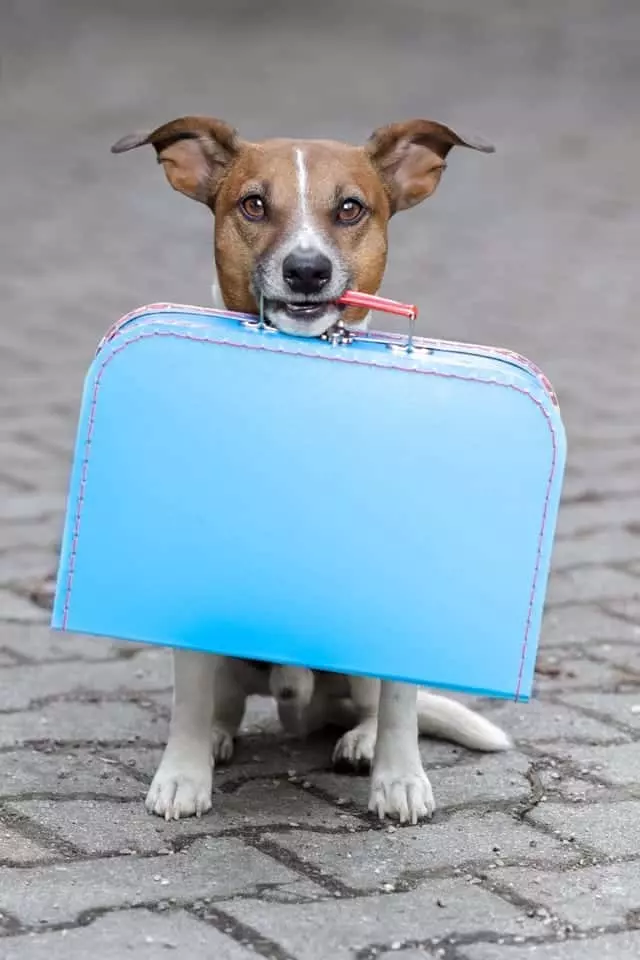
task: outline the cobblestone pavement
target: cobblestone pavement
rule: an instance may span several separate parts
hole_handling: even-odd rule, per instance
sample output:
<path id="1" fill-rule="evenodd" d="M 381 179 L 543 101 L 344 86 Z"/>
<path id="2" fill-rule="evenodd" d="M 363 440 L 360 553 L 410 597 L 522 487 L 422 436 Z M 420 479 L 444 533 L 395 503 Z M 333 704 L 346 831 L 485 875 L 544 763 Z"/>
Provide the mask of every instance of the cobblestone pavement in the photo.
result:
<path id="1" fill-rule="evenodd" d="M 639 8 L 635 0 L 582 0 L 532 3 L 400 0 L 389 3 L 330 0 L 313 7 L 288 2 L 154 2 L 94 4 L 24 0 L 3 4 L 0 106 L 0 733 L 0 959 L 176 955 L 221 960 L 369 960 L 375 958 L 486 960 L 634 958 L 640 955 L 640 338 L 637 315 L 640 219 L 635 199 L 640 156 L 637 122 Z M 570 457 L 534 703 L 528 706 L 484 702 L 481 707 L 515 734 L 518 748 L 506 756 L 480 757 L 434 742 L 423 747 L 440 807 L 433 824 L 407 829 L 380 828 L 365 816 L 366 780 L 332 774 L 327 740 L 302 746 L 276 735 L 268 704 L 254 705 L 235 765 L 218 776 L 214 812 L 198 821 L 167 825 L 145 815 L 141 801 L 168 730 L 169 655 L 87 638 L 51 636 L 36 587 L 53 567 L 81 380 L 98 337 L 119 314 L 140 303 L 162 299 L 208 302 L 210 225 L 204 212 L 168 191 L 149 154 L 111 158 L 109 144 L 132 129 L 198 111 L 223 115 L 251 135 L 291 133 L 362 137 L 377 123 L 428 114 L 497 141 L 495 157 L 453 156 L 441 190 L 425 209 L 397 218 L 386 293 L 423 303 L 422 331 L 503 344 L 525 352 L 544 367 L 558 389 L 569 433 Z"/>

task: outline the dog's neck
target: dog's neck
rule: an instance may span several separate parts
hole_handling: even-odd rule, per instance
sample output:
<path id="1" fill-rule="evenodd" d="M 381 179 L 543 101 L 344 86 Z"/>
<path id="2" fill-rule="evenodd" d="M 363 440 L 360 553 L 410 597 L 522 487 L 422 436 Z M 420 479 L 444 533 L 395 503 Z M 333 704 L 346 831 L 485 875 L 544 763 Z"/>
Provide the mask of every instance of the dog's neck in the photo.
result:
<path id="1" fill-rule="evenodd" d="M 223 300 L 221 289 L 218 280 L 217 274 L 214 269 L 214 274 L 211 288 L 212 304 L 215 309 L 223 310 L 227 309 L 226 305 Z M 357 325 L 349 326 L 349 329 L 355 331 L 365 331 L 369 329 L 370 315 L 368 312 L 361 322 Z"/>

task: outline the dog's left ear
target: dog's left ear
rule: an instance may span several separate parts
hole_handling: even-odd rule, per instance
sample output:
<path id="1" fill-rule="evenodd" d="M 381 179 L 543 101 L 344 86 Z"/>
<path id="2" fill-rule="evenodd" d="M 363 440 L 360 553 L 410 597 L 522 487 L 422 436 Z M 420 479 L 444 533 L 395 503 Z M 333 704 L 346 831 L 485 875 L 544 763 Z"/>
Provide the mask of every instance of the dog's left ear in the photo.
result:
<path id="1" fill-rule="evenodd" d="M 150 143 L 156 150 L 158 162 L 162 164 L 167 179 L 173 188 L 198 201 L 212 205 L 220 182 L 242 145 L 235 129 L 222 120 L 206 117 L 187 116 L 167 123 L 149 133 L 135 134 L 123 137 L 111 147 L 111 153 L 121 153 Z"/>
<path id="2" fill-rule="evenodd" d="M 365 146 L 365 151 L 381 176 L 390 200 L 392 213 L 412 207 L 430 196 L 436 188 L 446 166 L 445 159 L 453 146 L 462 146 L 487 153 L 496 151 L 493 146 L 477 139 L 463 138 L 448 127 L 435 121 L 417 119 L 385 126 L 374 131 Z"/>

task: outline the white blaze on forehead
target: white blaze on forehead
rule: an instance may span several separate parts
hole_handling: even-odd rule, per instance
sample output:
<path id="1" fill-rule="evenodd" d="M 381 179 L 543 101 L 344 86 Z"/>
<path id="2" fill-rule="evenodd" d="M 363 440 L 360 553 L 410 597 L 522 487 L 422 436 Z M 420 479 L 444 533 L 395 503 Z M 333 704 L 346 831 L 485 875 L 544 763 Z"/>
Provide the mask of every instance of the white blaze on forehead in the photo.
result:
<path id="1" fill-rule="evenodd" d="M 303 222 L 308 220 L 308 172 L 304 153 L 301 148 L 295 148 L 295 155 L 298 191 L 298 195 L 299 211 Z"/>
<path id="2" fill-rule="evenodd" d="M 303 149 L 294 147 L 297 183 L 298 203 L 298 219 L 299 225 L 297 237 L 299 246 L 303 249 L 308 249 L 318 244 L 318 235 L 313 225 L 309 210 L 309 197 L 308 170 Z"/>

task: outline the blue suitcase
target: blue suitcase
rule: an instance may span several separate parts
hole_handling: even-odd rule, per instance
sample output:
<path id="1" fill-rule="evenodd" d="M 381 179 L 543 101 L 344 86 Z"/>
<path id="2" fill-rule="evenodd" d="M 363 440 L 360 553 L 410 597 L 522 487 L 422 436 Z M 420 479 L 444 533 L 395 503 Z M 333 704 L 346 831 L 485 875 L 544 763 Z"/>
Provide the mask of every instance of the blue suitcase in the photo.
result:
<path id="1" fill-rule="evenodd" d="M 262 326 L 255 317 L 174 304 L 154 304 L 127 315 L 103 339 L 86 378 L 71 478 L 52 625 L 58 629 L 426 684 L 445 689 L 526 700 L 530 697 L 566 454 L 565 435 L 555 395 L 545 377 L 528 361 L 510 351 L 374 332 L 320 340 L 295 339 Z"/>

